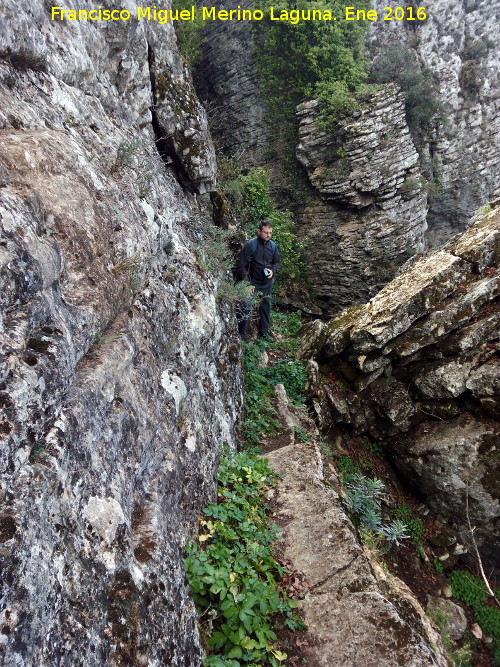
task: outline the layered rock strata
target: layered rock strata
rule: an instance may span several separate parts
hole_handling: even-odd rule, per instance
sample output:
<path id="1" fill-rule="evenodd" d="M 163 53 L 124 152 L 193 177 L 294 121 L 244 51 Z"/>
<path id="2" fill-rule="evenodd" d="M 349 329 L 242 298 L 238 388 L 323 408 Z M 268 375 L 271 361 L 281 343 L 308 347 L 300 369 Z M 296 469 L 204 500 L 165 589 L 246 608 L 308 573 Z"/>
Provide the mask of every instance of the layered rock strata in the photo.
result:
<path id="1" fill-rule="evenodd" d="M 267 106 L 260 90 L 258 69 L 253 34 L 253 21 L 233 20 L 224 23 L 219 21 L 208 21 L 202 30 L 201 58 L 197 66 L 196 88 L 209 113 L 212 132 L 217 143 L 227 154 L 240 156 L 245 165 L 261 166 L 266 163 L 266 149 L 269 129 L 266 118 Z M 251 0 L 244 0 L 237 5 L 243 9 L 252 9 Z M 234 9 L 234 2 L 221 2 L 217 8 Z"/>
<path id="2" fill-rule="evenodd" d="M 417 259 L 368 303 L 345 310 L 328 323 L 316 321 L 305 327 L 301 356 L 309 361 L 309 392 L 320 425 L 326 432 L 333 423 L 345 424 L 358 434 L 364 433 L 385 441 L 395 463 L 409 482 L 441 517 L 456 524 L 464 543 L 471 545 L 465 513 L 465 494 L 469 497 L 471 523 L 478 526 L 477 538 L 485 555 L 498 565 L 500 498 L 498 459 L 498 363 L 500 314 L 498 309 L 500 241 L 500 213 L 495 210 L 476 222 L 467 232 L 444 248 Z"/>
<path id="3" fill-rule="evenodd" d="M 432 201 L 428 217 L 430 242 L 438 244 L 465 228 L 477 209 L 500 196 L 497 179 L 500 162 L 500 117 L 499 106 L 500 84 L 500 58 L 497 40 L 499 2 L 464 0 L 457 2 L 442 0 L 427 7 L 427 21 L 394 20 L 373 22 L 371 29 L 371 57 L 383 56 L 393 43 L 404 44 L 414 49 L 422 66 L 433 74 L 444 110 L 440 113 L 443 120 L 425 139 L 422 155 L 426 178 L 433 179 L 439 187 Z M 386 6 L 397 7 L 397 2 L 382 2 L 377 0 L 374 5 L 381 17 L 389 15 Z"/>
<path id="4" fill-rule="evenodd" d="M 406 124 L 403 95 L 389 85 L 372 96 L 362 110 L 339 122 L 334 131 L 322 128 L 319 104 L 315 99 L 298 105 L 299 133 L 297 157 L 306 170 L 317 197 L 305 209 L 302 218 L 305 240 L 304 258 L 308 271 L 308 279 L 316 295 L 330 313 L 367 299 L 382 287 L 402 263 L 425 246 L 424 235 L 426 228 L 427 197 L 422 187 L 417 155 Z"/>
<path id="5" fill-rule="evenodd" d="M 195 259 L 201 202 L 188 193 L 213 187 L 214 155 L 204 117 L 178 53 L 173 27 L 137 22 L 51 21 L 47 3 L 22 1 L 5 5 L 0 33 L 0 221 L 0 271 L 1 335 L 0 358 L 1 449 L 0 558 L 2 569 L 0 660 L 2 665 L 201 665 L 202 655 L 195 611 L 185 577 L 182 560 L 184 540 L 194 531 L 200 509 L 214 492 L 213 474 L 220 444 L 234 444 L 234 427 L 241 399 L 238 344 L 232 334 L 228 315 L 216 300 L 216 284 Z M 126 1 L 111 5 L 136 13 L 135 5 Z M 69 9 L 89 9 L 80 2 L 70 2 Z M 154 139 L 164 139 L 161 159 Z"/>

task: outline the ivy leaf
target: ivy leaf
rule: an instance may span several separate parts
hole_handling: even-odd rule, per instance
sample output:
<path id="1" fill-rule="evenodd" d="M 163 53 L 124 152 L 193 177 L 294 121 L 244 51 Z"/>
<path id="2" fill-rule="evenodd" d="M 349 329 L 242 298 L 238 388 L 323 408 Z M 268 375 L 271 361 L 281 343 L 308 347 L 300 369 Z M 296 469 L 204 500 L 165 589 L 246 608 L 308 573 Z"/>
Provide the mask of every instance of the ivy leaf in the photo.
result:
<path id="1" fill-rule="evenodd" d="M 243 654 L 243 649 L 239 646 L 235 646 L 227 655 L 228 658 L 241 658 Z"/>
<path id="2" fill-rule="evenodd" d="M 282 652 L 278 650 L 273 650 L 272 653 L 275 658 L 280 662 L 287 659 L 287 654 Z"/>

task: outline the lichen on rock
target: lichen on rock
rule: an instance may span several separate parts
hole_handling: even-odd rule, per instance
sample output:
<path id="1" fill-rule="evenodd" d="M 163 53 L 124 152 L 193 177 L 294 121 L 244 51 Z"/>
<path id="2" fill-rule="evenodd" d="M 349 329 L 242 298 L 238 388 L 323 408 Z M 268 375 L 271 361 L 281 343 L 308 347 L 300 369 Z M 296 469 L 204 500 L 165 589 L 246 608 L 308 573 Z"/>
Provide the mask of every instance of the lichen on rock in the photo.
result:
<path id="1" fill-rule="evenodd" d="M 197 629 L 197 616 L 185 578 L 182 560 L 184 540 L 195 531 L 198 513 L 214 494 L 213 475 L 221 445 L 233 446 L 242 393 L 237 339 L 228 308 L 216 301 L 217 279 L 199 270 L 189 221 L 194 215 L 209 218 L 197 193 L 214 183 L 214 152 L 204 115 L 178 53 L 173 26 L 139 22 L 52 21 L 45 2 L 7 4 L 0 31 L 0 126 L 2 133 L 0 204 L 0 393 L 1 483 L 0 556 L 5 584 L 0 639 L 4 664 L 17 665 L 201 665 L 203 652 Z M 161 61 L 176 82 L 165 88 L 155 122 L 152 108 Z M 158 154 L 156 138 L 162 128 L 184 137 L 170 156 Z M 169 116 L 165 109 L 188 100 L 192 103 Z M 175 378 L 182 378 L 182 392 L 173 389 Z M 128 0 L 121 7 L 137 11 Z"/>
<path id="2" fill-rule="evenodd" d="M 499 506 L 495 480 L 498 472 L 498 458 L 493 455 L 492 442 L 498 435 L 498 303 L 499 283 L 496 241 L 500 227 L 500 213 L 496 210 L 478 219 L 469 230 L 442 249 L 430 252 L 413 262 L 366 304 L 355 311 L 342 311 L 332 321 L 304 326 L 301 356 L 308 361 L 308 391 L 320 424 L 326 429 L 336 422 L 389 443 L 391 457 L 403 476 L 441 517 L 455 525 L 463 543 L 473 548 L 465 516 L 464 493 L 469 481 L 471 511 L 482 553 L 493 566 L 497 566 Z"/>

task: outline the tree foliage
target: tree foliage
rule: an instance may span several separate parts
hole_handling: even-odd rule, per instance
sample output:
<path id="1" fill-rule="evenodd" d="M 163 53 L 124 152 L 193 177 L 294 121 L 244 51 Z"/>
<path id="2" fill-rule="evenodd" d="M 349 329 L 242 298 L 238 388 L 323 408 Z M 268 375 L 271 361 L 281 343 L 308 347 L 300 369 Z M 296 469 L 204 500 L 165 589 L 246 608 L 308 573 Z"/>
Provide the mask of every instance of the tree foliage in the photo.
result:
<path id="1" fill-rule="evenodd" d="M 394 44 L 375 61 L 369 76 L 369 80 L 374 83 L 397 83 L 405 94 L 405 107 L 407 122 L 414 138 L 418 140 L 429 127 L 431 123 L 442 110 L 442 105 L 439 99 L 434 81 L 430 71 L 421 68 L 415 52 L 403 44 Z"/>
<path id="2" fill-rule="evenodd" d="M 257 37 L 260 47 L 258 57 L 263 89 L 274 112 L 287 113 L 289 104 L 294 107 L 303 97 L 318 96 L 327 85 L 334 81 L 343 82 L 349 90 L 354 90 L 366 79 L 367 67 L 363 54 L 366 29 L 364 21 L 344 21 L 345 4 L 337 0 L 279 0 L 273 5 L 275 16 L 282 10 L 312 10 L 329 11 L 339 20 L 304 20 L 295 24 L 285 21 L 274 21 L 266 20 Z M 363 0 L 357 4 L 357 9 L 368 9 L 368 0 Z M 266 0 L 257 0 L 257 6 L 263 9 L 267 7 Z"/>
<path id="3" fill-rule="evenodd" d="M 254 236 L 257 226 L 265 219 L 271 222 L 273 227 L 273 238 L 279 249 L 281 260 L 279 275 L 280 281 L 303 277 L 303 266 L 300 257 L 301 241 L 297 237 L 294 230 L 294 221 L 292 213 L 288 210 L 277 210 L 270 193 L 270 180 L 268 171 L 263 168 L 255 168 L 246 174 L 239 174 L 234 178 L 223 185 L 223 189 L 231 204 L 231 209 L 244 220 L 245 231 L 249 237 Z"/>
<path id="4" fill-rule="evenodd" d="M 269 125 L 272 129 L 269 148 L 270 158 L 276 157 L 287 178 L 287 182 L 282 184 L 293 198 L 300 197 L 300 186 L 295 155 L 298 133 L 296 115 L 296 106 L 307 97 L 319 97 L 324 112 L 332 116 L 342 115 L 351 110 L 353 103 L 353 93 L 367 77 L 367 65 L 363 53 L 367 27 L 364 21 L 344 21 L 345 5 L 338 0 L 278 0 L 273 4 L 275 16 L 279 16 L 281 10 L 310 10 L 331 11 L 336 20 L 301 20 L 295 24 L 285 21 L 272 21 L 268 18 L 255 24 L 256 52 L 261 89 L 268 105 Z M 256 8 L 261 8 L 268 17 L 268 4 L 267 0 L 256 0 Z M 366 9 L 369 5 L 368 0 L 361 0 L 357 5 L 357 9 Z"/>

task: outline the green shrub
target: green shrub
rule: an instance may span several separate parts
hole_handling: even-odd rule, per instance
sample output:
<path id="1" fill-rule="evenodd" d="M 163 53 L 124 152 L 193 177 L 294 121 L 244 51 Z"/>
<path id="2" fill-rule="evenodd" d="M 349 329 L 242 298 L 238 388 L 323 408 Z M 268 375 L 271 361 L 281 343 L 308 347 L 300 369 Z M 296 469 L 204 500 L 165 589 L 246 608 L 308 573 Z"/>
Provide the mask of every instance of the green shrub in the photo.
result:
<path id="1" fill-rule="evenodd" d="M 468 572 L 461 570 L 455 570 L 449 574 L 449 579 L 454 597 L 464 602 L 472 608 L 475 621 L 479 624 L 484 633 L 493 639 L 491 648 L 494 655 L 494 664 L 500 664 L 500 608 L 487 603 L 493 601 L 484 582 Z M 500 594 L 500 591 L 496 591 L 497 598 Z"/>
<path id="2" fill-rule="evenodd" d="M 264 20 L 255 27 L 256 52 L 260 86 L 268 107 L 269 145 L 269 157 L 276 160 L 284 173 L 282 187 L 292 199 L 299 200 L 304 197 L 303 174 L 298 168 L 295 151 L 298 140 L 298 125 L 295 113 L 297 104 L 307 97 L 315 97 L 320 99 L 325 112 L 334 115 L 345 113 L 352 102 L 350 95 L 366 78 L 367 66 L 364 56 L 364 46 L 369 22 L 344 20 L 345 6 L 338 0 L 317 0 L 306 2 L 294 0 L 281 0 L 273 5 L 276 11 L 302 9 L 331 10 L 337 21 L 301 21 L 295 25 L 285 21 Z M 255 6 L 267 14 L 269 5 L 268 0 L 257 0 Z M 368 9 L 369 0 L 361 0 L 356 7 L 360 9 Z"/>
<path id="3" fill-rule="evenodd" d="M 405 106 L 407 122 L 414 138 L 419 140 L 421 136 L 431 125 L 434 120 L 442 111 L 442 107 L 432 75 L 429 70 L 423 70 L 419 63 L 415 52 L 404 44 L 394 44 L 374 62 L 368 80 L 373 83 L 398 83 L 405 95 Z"/>
<path id="4" fill-rule="evenodd" d="M 232 271 L 234 264 L 234 259 L 230 244 L 232 240 L 232 232 L 215 226 L 201 216 L 194 216 L 184 222 L 186 228 L 189 232 L 194 245 L 194 252 L 198 265 L 202 272 L 210 272 L 217 280 L 217 299 L 231 303 L 245 301 L 248 297 L 247 284 L 243 282 L 235 284 Z"/>
<path id="5" fill-rule="evenodd" d="M 275 207 L 270 192 L 270 181 L 268 171 L 263 168 L 254 168 L 247 174 L 239 174 L 234 178 L 222 184 L 223 191 L 230 201 L 232 210 L 244 220 L 245 231 L 249 237 L 253 237 L 258 226 L 265 218 L 273 224 L 273 238 L 279 249 L 281 261 L 278 277 L 280 281 L 288 279 L 299 278 L 303 276 L 303 267 L 300 257 L 300 250 L 303 245 L 297 237 L 294 231 L 294 220 L 291 212 L 287 210 L 281 211 Z"/>
<path id="6" fill-rule="evenodd" d="M 273 212 L 274 206 L 270 194 L 270 182 L 268 172 L 263 168 L 255 168 L 245 175 L 239 175 L 238 179 L 240 187 L 241 201 L 241 212 L 245 219 L 247 231 L 253 234 L 257 226 Z"/>
<path id="7" fill-rule="evenodd" d="M 337 462 L 337 469 L 341 483 L 344 484 L 351 482 L 355 475 L 359 473 L 359 466 L 355 463 L 351 457 L 340 457 Z"/>
<path id="8" fill-rule="evenodd" d="M 296 602 L 287 598 L 280 589 L 277 580 L 286 572 L 272 556 L 272 545 L 277 536 L 276 527 L 271 524 L 265 512 L 264 498 L 269 487 L 275 484 L 276 476 L 264 460 L 245 453 L 239 453 L 222 458 L 217 477 L 219 502 L 211 504 L 203 511 L 205 518 L 200 522 L 201 532 L 197 541 L 188 545 L 185 566 L 194 599 L 203 618 L 207 619 L 203 628 L 210 654 L 205 661 L 205 666 L 232 665 L 239 667 L 240 663 L 267 664 L 276 667 L 288 657 L 276 648 L 275 618 L 279 615 L 285 626 L 292 630 L 305 628 L 304 623 L 291 611 L 298 606 Z"/>
<path id="9" fill-rule="evenodd" d="M 403 501 L 399 501 L 393 512 L 396 518 L 404 522 L 407 527 L 409 535 L 413 543 L 417 548 L 422 546 L 422 541 L 425 535 L 425 528 L 422 522 L 415 514 L 410 506 Z"/>
<path id="10" fill-rule="evenodd" d="M 203 21 L 201 11 L 197 8 L 194 20 L 185 21 L 181 20 L 173 22 L 178 40 L 180 53 L 191 68 L 194 66 L 199 59 L 201 54 L 201 38 L 200 31 L 206 21 Z M 193 4 L 192 0 L 172 0 L 172 10 L 190 10 Z"/>
<path id="11" fill-rule="evenodd" d="M 281 260 L 278 276 L 280 280 L 288 278 L 293 279 L 303 278 L 304 272 L 302 261 L 300 255 L 300 250 L 305 244 L 298 239 L 294 231 L 294 223 L 291 211 L 281 211 L 275 210 L 266 217 L 271 221 L 273 228 L 273 239 L 276 243 L 279 249 Z"/>
<path id="12" fill-rule="evenodd" d="M 381 503 L 383 495 L 384 485 L 379 479 L 371 479 L 355 472 L 345 484 L 345 490 L 342 496 L 344 505 L 362 531 L 368 533 L 373 533 L 381 539 L 385 540 L 389 548 L 393 542 L 398 547 L 403 540 L 409 537 L 406 525 L 398 519 L 386 524 L 382 524 Z"/>
<path id="13" fill-rule="evenodd" d="M 379 458 L 384 458 L 385 454 L 383 444 L 377 441 L 365 441 L 361 443 L 364 449 L 373 455 Z"/>
<path id="14" fill-rule="evenodd" d="M 334 121 L 351 113 L 359 108 L 359 103 L 356 97 L 350 89 L 345 81 L 333 81 L 322 81 L 317 87 L 317 92 L 322 108 L 322 120 L 321 127 L 332 128 L 332 124 L 327 121 Z"/>

